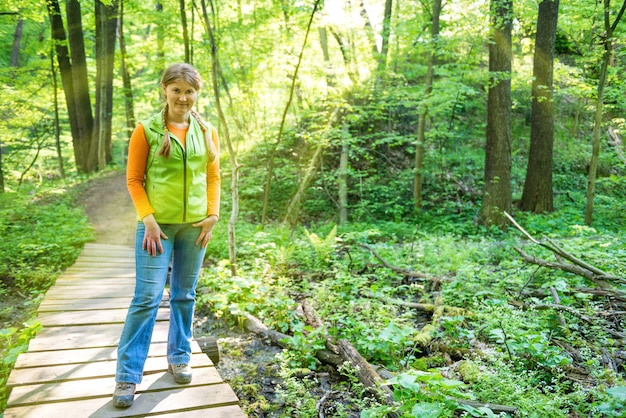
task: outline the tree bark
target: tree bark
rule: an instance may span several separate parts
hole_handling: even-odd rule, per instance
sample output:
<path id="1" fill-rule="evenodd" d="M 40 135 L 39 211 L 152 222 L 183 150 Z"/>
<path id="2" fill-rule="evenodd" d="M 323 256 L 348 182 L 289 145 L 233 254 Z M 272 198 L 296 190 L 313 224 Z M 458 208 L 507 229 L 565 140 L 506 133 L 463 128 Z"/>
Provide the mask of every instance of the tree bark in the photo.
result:
<path id="1" fill-rule="evenodd" d="M 184 59 L 186 63 L 190 63 L 191 61 L 190 45 L 189 36 L 189 32 L 187 22 L 187 17 L 185 4 L 185 0 L 180 0 L 179 3 L 180 4 L 181 22 L 183 38 L 184 50 L 185 57 Z"/>
<path id="2" fill-rule="evenodd" d="M 349 155 L 349 145 L 346 138 L 342 138 L 340 161 L 338 172 L 338 191 L 339 213 L 339 225 L 342 225 L 346 223 L 348 219 L 348 192 L 347 194 L 348 186 L 348 177 Z M 348 135 L 347 131 L 345 135 Z"/>
<path id="3" fill-rule="evenodd" d="M 131 136 L 136 124 L 135 120 L 132 87 L 131 80 L 126 60 L 126 46 L 123 27 L 124 19 L 124 0 L 120 0 L 120 7 L 118 28 L 119 32 L 120 62 L 121 73 L 123 82 L 123 91 L 125 110 L 127 133 L 127 137 L 129 140 Z M 127 140 L 124 151 L 124 163 L 126 163 L 128 152 L 128 142 Z"/>
<path id="4" fill-rule="evenodd" d="M 485 225 L 504 226 L 506 222 L 505 211 L 510 212 L 512 202 L 511 181 L 511 70 L 512 40 L 511 36 L 513 13 L 513 5 L 512 0 L 490 0 L 491 28 L 492 33 L 489 45 L 489 69 L 490 77 L 488 89 L 487 128 L 483 199 L 481 210 L 481 219 Z"/>
<path id="5" fill-rule="evenodd" d="M 96 0 L 95 6 L 96 24 L 96 63 L 97 67 L 96 84 L 96 114 L 93 144 L 97 145 L 97 168 L 102 171 L 112 159 L 112 126 L 113 88 L 113 77 L 115 42 L 118 20 L 118 7 L 117 0 L 113 0 L 108 6 L 100 0 Z"/>
<path id="6" fill-rule="evenodd" d="M 79 0 L 69 0 L 66 4 L 66 10 L 68 26 L 68 36 L 71 58 L 71 75 L 73 82 L 74 103 L 76 112 L 77 136 L 74 140 L 74 149 L 76 162 L 79 172 L 90 173 L 97 169 L 97 153 L 92 151 L 96 150 L 92 144 L 94 123 L 89 92 L 88 76 L 83 33 L 81 8 Z"/>
<path id="7" fill-rule="evenodd" d="M 545 0 L 539 3 L 533 67 L 531 136 L 526 177 L 520 205 L 520 209 L 537 213 L 550 212 L 554 211 L 552 174 L 554 134 L 553 70 L 554 56 L 558 16 L 559 0 Z"/>
<path id="8" fill-rule="evenodd" d="M 380 53 L 378 57 L 378 79 L 380 80 L 383 76 L 383 74 L 386 69 L 386 64 L 388 56 L 389 42 L 391 30 L 391 19 L 393 4 L 393 0 L 385 0 L 385 6 L 383 20 L 383 25 L 381 37 L 381 49 Z"/>
<path id="9" fill-rule="evenodd" d="M 600 149 L 600 144 L 603 114 L 603 96 L 611 54 L 613 43 L 613 34 L 617 25 L 623 16 L 626 9 L 626 0 L 624 2 L 612 25 L 610 22 L 610 0 L 604 0 L 604 24 L 605 34 L 603 38 L 603 44 L 604 50 L 601 68 L 598 82 L 596 108 L 594 120 L 594 124 L 592 146 L 592 154 L 589 168 L 587 198 L 585 217 L 585 221 L 586 225 L 591 225 L 593 220 L 593 204 L 595 192 L 595 186 Z"/>
<path id="10" fill-rule="evenodd" d="M 78 155 L 80 150 L 80 145 L 76 105 L 72 72 L 66 34 L 62 18 L 59 4 L 57 0 L 48 0 L 47 6 L 51 27 L 51 34 L 58 62 L 70 126 L 73 143 L 74 155 Z"/>
<path id="11" fill-rule="evenodd" d="M 414 179 L 413 190 L 414 206 L 415 210 L 420 209 L 422 204 L 422 180 L 423 164 L 425 149 L 424 145 L 425 141 L 426 121 L 428 110 L 427 100 L 431 97 L 434 74 L 434 68 L 436 61 L 436 45 L 439 35 L 439 25 L 442 6 L 442 0 L 433 0 L 432 12 L 431 31 L 430 50 L 428 58 L 428 64 L 426 76 L 424 81 L 425 87 L 422 108 L 418 116 L 418 123 L 416 147 L 414 166 Z"/>
<path id="12" fill-rule="evenodd" d="M 59 168 L 59 172 L 62 179 L 65 179 L 65 173 L 63 159 L 62 149 L 60 137 L 60 130 L 58 98 L 58 88 L 56 68 L 54 64 L 54 52 L 51 47 L 50 59 L 50 63 L 51 75 L 53 90 L 54 123 L 55 143 Z"/>
<path id="13" fill-rule="evenodd" d="M 19 55 L 23 32 L 24 20 L 20 18 L 17 23 L 13 39 L 12 49 L 10 61 L 10 67 L 19 67 Z"/>

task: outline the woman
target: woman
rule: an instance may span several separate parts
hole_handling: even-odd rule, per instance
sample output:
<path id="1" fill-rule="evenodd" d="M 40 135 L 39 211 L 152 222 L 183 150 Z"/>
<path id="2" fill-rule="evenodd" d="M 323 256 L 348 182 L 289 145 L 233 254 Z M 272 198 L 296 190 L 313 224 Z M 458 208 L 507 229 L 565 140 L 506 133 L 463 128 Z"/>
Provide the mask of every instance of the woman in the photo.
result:
<path id="1" fill-rule="evenodd" d="M 138 215 L 135 247 L 136 269 L 136 287 L 119 343 L 116 376 L 116 386 L 113 396 L 114 406 L 122 408 L 132 406 L 136 387 L 141 381 L 158 309 L 166 283 L 171 262 L 170 285 L 170 314 L 167 353 L 168 369 L 177 383 L 189 383 L 191 379 L 191 343 L 196 284 L 206 249 L 214 226 L 218 220 L 220 199 L 219 144 L 217 131 L 201 119 L 193 109 L 202 85 L 201 77 L 195 68 L 187 64 L 173 64 L 165 70 L 159 85 L 166 101 L 163 111 L 139 123 L 130 139 L 127 172 L 127 186 Z"/>

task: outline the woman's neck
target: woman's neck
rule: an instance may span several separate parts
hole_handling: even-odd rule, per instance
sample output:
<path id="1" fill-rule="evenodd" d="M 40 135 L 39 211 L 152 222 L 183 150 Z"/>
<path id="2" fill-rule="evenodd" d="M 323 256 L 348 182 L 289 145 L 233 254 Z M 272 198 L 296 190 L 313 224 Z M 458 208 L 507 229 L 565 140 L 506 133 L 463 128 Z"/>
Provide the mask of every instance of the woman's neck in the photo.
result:
<path id="1" fill-rule="evenodd" d="M 167 123 L 173 125 L 174 127 L 181 128 L 187 128 L 189 124 L 190 112 L 183 115 L 176 115 L 168 114 Z"/>

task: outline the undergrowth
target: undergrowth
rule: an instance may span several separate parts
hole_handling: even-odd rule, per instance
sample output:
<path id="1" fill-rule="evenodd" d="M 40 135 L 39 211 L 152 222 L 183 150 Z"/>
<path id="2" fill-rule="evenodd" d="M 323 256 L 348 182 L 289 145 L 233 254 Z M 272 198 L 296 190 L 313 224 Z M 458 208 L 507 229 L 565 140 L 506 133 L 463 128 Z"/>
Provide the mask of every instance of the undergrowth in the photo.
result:
<path id="1" fill-rule="evenodd" d="M 317 416 L 320 410 L 328 417 L 383 417 L 392 411 L 402 417 L 422 416 L 497 416 L 485 403 L 515 407 L 521 417 L 622 416 L 626 411 L 626 386 L 623 363 L 609 365 L 606 357 L 624 360 L 623 341 L 606 331 L 612 326 L 622 329 L 622 317 L 613 312 L 606 299 L 576 290 L 593 286 L 581 276 L 525 263 L 513 248 L 520 248 L 536 257 L 552 259 L 549 251 L 531 242 L 517 229 L 462 235 L 396 222 L 373 225 L 354 224 L 337 228 L 333 223 L 289 232 L 281 227 L 268 226 L 263 229 L 242 223 L 238 231 L 239 277 L 232 277 L 226 261 L 206 268 L 201 278 L 198 306 L 209 310 L 223 323 L 241 326 L 244 311 L 258 317 L 268 327 L 291 336 L 276 361 L 280 368 L 279 400 L 263 399 L 264 416 L 289 417 L 296 408 L 301 416 Z M 614 231 L 585 227 L 568 220 L 569 210 L 543 217 L 520 213 L 518 221 L 540 240 L 549 237 L 569 252 L 615 277 L 624 277 L 626 266 L 626 241 Z M 341 387 L 322 388 L 328 368 L 315 354 L 325 348 L 326 337 L 348 340 L 371 364 L 387 369 L 395 403 L 392 407 L 380 394 L 363 386 L 349 369 L 339 369 Z M 208 259 L 226 260 L 224 226 L 217 227 Z M 299 304 L 304 299 L 324 324 L 322 329 L 315 329 L 303 318 Z M 412 278 L 382 265 L 382 257 L 389 265 L 426 274 L 438 280 Z M 559 303 L 578 315 L 552 309 L 532 308 L 555 303 L 552 288 L 560 297 Z M 435 311 L 424 311 L 393 302 L 398 301 L 434 306 Z M 258 405 L 263 395 L 258 392 L 249 402 L 244 397 L 242 406 Z M 623 281 L 614 286 L 624 291 Z"/>
<path id="2" fill-rule="evenodd" d="M 73 193 L 66 190 L 49 190 L 44 192 L 40 191 L 9 193 L 0 193 L 0 357 L 3 361 L 0 365 L 0 412 L 5 409 L 8 395 L 6 386 L 8 377 L 19 354 L 27 350 L 30 339 L 34 337 L 41 327 L 35 318 L 35 313 L 46 290 L 53 284 L 60 273 L 74 262 L 85 243 L 93 238 L 91 230 L 84 212 L 73 202 Z"/>

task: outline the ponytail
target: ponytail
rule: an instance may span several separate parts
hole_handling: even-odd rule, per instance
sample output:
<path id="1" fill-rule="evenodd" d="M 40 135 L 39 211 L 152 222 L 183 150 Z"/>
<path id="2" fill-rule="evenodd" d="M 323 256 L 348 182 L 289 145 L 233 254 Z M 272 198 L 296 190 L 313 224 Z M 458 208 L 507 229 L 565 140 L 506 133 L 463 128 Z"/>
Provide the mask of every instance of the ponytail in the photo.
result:
<path id="1" fill-rule="evenodd" d="M 213 142 L 212 137 L 212 129 L 208 128 L 196 111 L 190 110 L 192 115 L 200 125 L 203 131 L 208 157 L 209 162 L 214 162 L 217 157 L 217 150 Z"/>
<path id="2" fill-rule="evenodd" d="M 169 158 L 171 151 L 171 141 L 167 124 L 167 113 L 169 108 L 167 102 L 162 113 L 162 125 L 164 132 L 163 140 L 160 148 L 157 155 L 161 155 Z"/>

